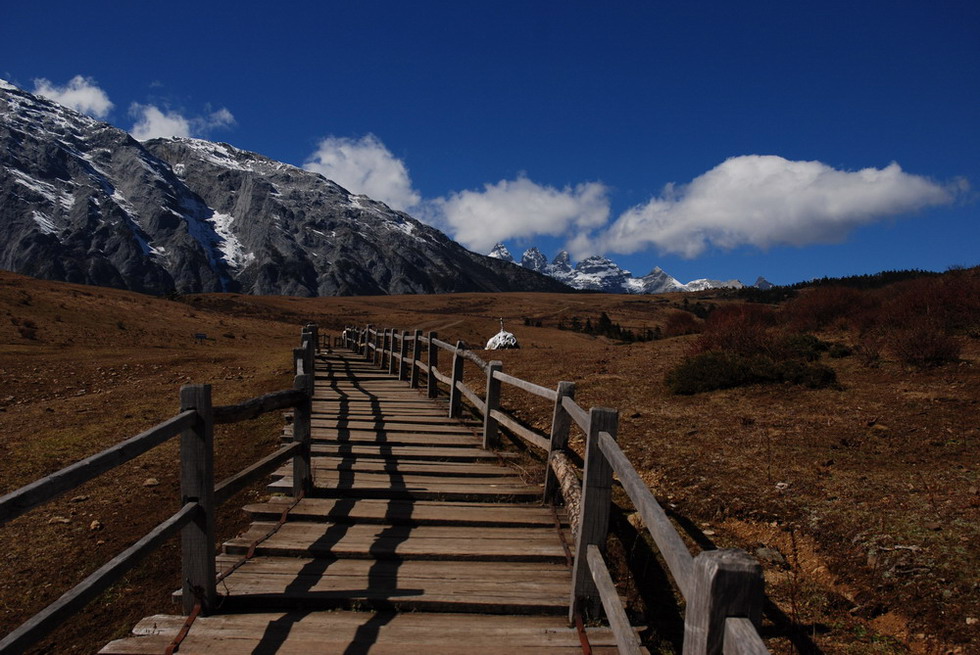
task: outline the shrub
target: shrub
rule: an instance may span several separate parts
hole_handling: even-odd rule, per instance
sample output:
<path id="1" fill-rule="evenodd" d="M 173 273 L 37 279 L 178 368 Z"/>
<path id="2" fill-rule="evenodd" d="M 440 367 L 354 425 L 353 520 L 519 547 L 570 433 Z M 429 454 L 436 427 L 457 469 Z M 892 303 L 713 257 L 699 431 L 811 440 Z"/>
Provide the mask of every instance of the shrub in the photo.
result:
<path id="1" fill-rule="evenodd" d="M 878 302 L 869 295 L 856 289 L 838 286 L 816 287 L 799 295 L 787 303 L 784 309 L 787 323 L 797 330 L 818 330 L 839 323 L 846 322 L 873 309 Z"/>
<path id="2" fill-rule="evenodd" d="M 683 311 L 673 311 L 666 318 L 662 333 L 665 338 L 694 334 L 700 333 L 703 329 L 703 323 L 690 313 Z"/>
<path id="3" fill-rule="evenodd" d="M 822 353 L 830 350 L 830 344 L 817 338 L 813 334 L 799 333 L 788 333 L 781 337 L 776 345 L 781 359 L 800 359 L 810 362 L 819 360 Z"/>
<path id="4" fill-rule="evenodd" d="M 854 353 L 853 349 L 845 344 L 839 343 L 834 343 L 829 346 L 828 354 L 831 358 L 838 359 L 848 357 Z"/>
<path id="5" fill-rule="evenodd" d="M 961 353 L 961 345 L 955 337 L 946 334 L 936 325 L 924 320 L 918 320 L 907 326 L 894 329 L 887 333 L 885 343 L 889 351 L 901 362 L 908 365 L 919 367 L 937 366 L 947 363 L 958 361 Z"/>
<path id="6" fill-rule="evenodd" d="M 717 308 L 709 317 L 705 323 L 704 330 L 695 348 L 696 352 L 707 352 L 713 350 L 723 350 L 746 356 L 751 356 L 760 354 L 773 355 L 775 347 L 774 338 L 769 328 L 776 324 L 776 314 L 769 306 L 754 304 L 736 304 Z"/>
<path id="7" fill-rule="evenodd" d="M 766 356 L 758 355 L 749 357 L 734 353 L 715 350 L 702 353 L 686 358 L 676 367 L 668 372 L 665 379 L 668 388 L 673 394 L 688 395 L 709 391 L 763 383 L 784 383 L 798 384 L 813 388 L 823 388 L 837 383 L 836 374 L 829 367 L 792 360 L 778 362 Z"/>

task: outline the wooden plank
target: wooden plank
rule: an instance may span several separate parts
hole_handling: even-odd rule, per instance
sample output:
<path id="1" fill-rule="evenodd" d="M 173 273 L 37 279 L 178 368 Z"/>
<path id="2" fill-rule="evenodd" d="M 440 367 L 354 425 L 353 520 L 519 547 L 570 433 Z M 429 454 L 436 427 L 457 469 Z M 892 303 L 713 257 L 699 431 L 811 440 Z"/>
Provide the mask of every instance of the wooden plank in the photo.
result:
<path id="1" fill-rule="evenodd" d="M 370 605 L 372 601 L 382 601 L 386 608 L 396 608 L 402 611 L 450 611 L 455 612 L 559 614 L 564 613 L 570 574 L 565 564 L 542 562 L 511 562 L 349 559 L 327 561 L 288 557 L 257 557 L 238 568 L 221 582 L 227 594 L 223 607 L 225 611 L 302 605 L 307 610 Z M 236 558 L 229 556 L 218 561 L 219 568 L 235 563 Z"/>
<path id="2" fill-rule="evenodd" d="M 516 561 L 566 563 L 566 556 L 553 529 L 482 527 L 343 525 L 338 526 L 320 523 L 287 522 L 274 534 L 256 547 L 256 555 L 329 558 Z M 275 523 L 255 522 L 244 534 L 224 543 L 225 553 L 244 555 L 256 539 L 267 534 Z"/>
<path id="3" fill-rule="evenodd" d="M 289 513 L 289 519 L 310 522 L 318 521 L 340 523 L 379 523 L 421 525 L 456 525 L 514 527 L 553 527 L 556 520 L 553 508 L 524 504 L 360 499 L 332 499 L 304 498 Z M 246 505 L 244 509 L 256 520 L 272 521 L 278 519 L 284 510 L 292 504 L 293 499 L 284 497 L 273 497 L 265 502 Z M 558 520 L 563 526 L 567 522 L 564 512 L 559 511 Z"/>
<path id="4" fill-rule="evenodd" d="M 519 479 L 512 480 L 505 478 L 499 481 L 476 484 L 469 480 L 461 480 L 457 478 L 438 478 L 416 479 L 409 483 L 404 483 L 387 475 L 378 476 L 373 480 L 364 480 L 368 474 L 343 473 L 328 475 L 319 474 L 316 487 L 312 492 L 314 496 L 324 498 L 371 498 L 462 501 L 469 500 L 490 501 L 533 502 L 540 490 L 522 485 Z M 291 475 L 269 483 L 267 488 L 270 493 L 291 493 Z"/>
<path id="5" fill-rule="evenodd" d="M 524 380 L 504 373 L 501 371 L 497 371 L 493 374 L 495 378 L 505 383 L 516 387 L 533 394 L 547 399 L 552 402 L 556 401 L 557 395 L 556 391 Z"/>
<path id="6" fill-rule="evenodd" d="M 639 655 L 641 651 L 640 641 L 634 629 L 629 622 L 620 598 L 598 546 L 593 544 L 588 546 L 587 555 L 589 567 L 593 580 L 599 592 L 602 604 L 611 629 L 615 635 L 620 652 L 625 655 Z"/>
<path id="7" fill-rule="evenodd" d="M 378 431 L 317 428 L 313 430 L 312 438 L 314 443 L 321 442 L 360 444 L 415 445 L 451 446 L 470 447 L 476 446 L 480 443 L 472 434 L 454 433 L 382 432 Z"/>
<path id="8" fill-rule="evenodd" d="M 57 472 L 31 483 L 0 498 L 0 526 L 33 508 L 50 500 L 119 465 L 129 461 L 186 430 L 197 420 L 197 412 L 188 410 L 114 446 L 82 460 Z"/>
<path id="9" fill-rule="evenodd" d="M 484 402 L 472 389 L 462 382 L 458 382 L 457 385 L 458 390 L 471 402 L 481 415 L 486 415 L 486 407 Z"/>
<path id="10" fill-rule="evenodd" d="M 64 621 L 78 612 L 88 603 L 111 586 L 150 553 L 194 519 L 201 512 L 198 503 L 186 503 L 181 510 L 155 528 L 141 539 L 95 571 L 49 606 L 0 640 L 0 653 L 20 653 L 45 636 Z"/>
<path id="11" fill-rule="evenodd" d="M 306 655 L 311 652 L 361 652 L 373 655 L 404 655 L 408 653 L 426 653 L 432 655 L 459 655 L 461 643 L 469 655 L 531 655 L 553 653 L 560 655 L 582 655 L 577 631 L 554 617 L 457 614 L 382 613 L 334 611 L 330 612 L 298 612 L 254 613 L 242 615 L 221 615 L 199 618 L 181 646 L 181 655 L 259 652 L 259 644 L 266 644 L 278 655 Z M 135 627 L 133 637 L 113 642 L 100 651 L 102 655 L 160 655 L 182 626 L 184 619 L 178 616 L 157 615 L 146 618 Z M 595 655 L 616 653 L 614 637 L 607 628 L 590 628 L 587 633 Z"/>
<path id="12" fill-rule="evenodd" d="M 352 456 L 333 456 L 329 457 L 316 457 L 311 461 L 318 476 L 320 471 L 344 471 L 371 472 L 391 474 L 409 474 L 433 476 L 454 476 L 470 478 L 488 478 L 509 477 L 518 474 L 515 470 L 493 463 L 423 461 L 419 462 L 406 461 L 395 458 L 359 458 Z M 280 468 L 279 474 L 285 474 L 286 468 Z"/>
<path id="13" fill-rule="evenodd" d="M 458 432 L 472 434 L 471 429 L 464 427 L 459 420 L 440 416 L 436 417 L 426 416 L 409 416 L 402 419 L 394 415 L 370 416 L 348 416 L 332 417 L 320 415 L 314 415 L 312 421 L 313 427 L 339 428 L 386 431 L 391 432 L 399 431 L 410 432 Z"/>
<path id="14" fill-rule="evenodd" d="M 495 461 L 499 458 L 508 459 L 517 456 L 512 453 L 493 453 L 477 447 L 462 447 L 450 444 L 446 446 L 386 444 L 351 442 L 340 444 L 333 442 L 325 442 L 311 444 L 312 455 L 366 458 L 382 458 L 397 457 L 413 461 Z"/>

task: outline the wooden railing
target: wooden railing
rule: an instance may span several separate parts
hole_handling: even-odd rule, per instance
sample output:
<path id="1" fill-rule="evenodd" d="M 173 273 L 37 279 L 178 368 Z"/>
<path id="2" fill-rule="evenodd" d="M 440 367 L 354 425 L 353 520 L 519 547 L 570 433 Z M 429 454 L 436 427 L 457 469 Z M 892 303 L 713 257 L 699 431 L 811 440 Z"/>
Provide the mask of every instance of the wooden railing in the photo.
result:
<path id="1" fill-rule="evenodd" d="M 295 374 L 293 388 L 257 397 L 237 405 L 212 407 L 210 385 L 186 385 L 180 388 L 180 413 L 140 434 L 0 498 L 0 526 L 179 435 L 180 439 L 180 464 L 181 508 L 139 540 L 86 578 L 46 608 L 0 640 L 0 655 L 20 653 L 44 637 L 114 583 L 166 540 L 179 532 L 181 536 L 182 581 L 182 603 L 185 614 L 189 614 L 199 602 L 204 613 L 215 607 L 217 601 L 215 551 L 215 513 L 217 506 L 261 477 L 270 473 L 292 457 L 293 463 L 294 497 L 309 492 L 312 486 L 310 462 L 310 423 L 314 378 L 314 356 L 319 334 L 315 325 L 309 325 L 302 331 L 300 348 L 294 349 Z M 213 469 L 213 426 L 255 418 L 263 413 L 293 407 L 293 441 L 233 476 L 216 484 Z"/>
<path id="2" fill-rule="evenodd" d="M 685 601 L 683 654 L 761 655 L 769 652 L 758 634 L 764 599 L 761 565 L 744 551 L 732 549 L 703 551 L 693 556 L 661 506 L 616 442 L 618 411 L 598 406 L 587 410 L 575 403 L 575 384 L 561 381 L 553 390 L 504 373 L 502 361 L 484 361 L 461 341 L 451 344 L 438 339 L 436 333 L 404 330 L 348 327 L 336 343 L 352 350 L 414 386 L 420 387 L 420 371 L 426 374 L 425 386 L 428 397 L 437 397 L 439 383 L 448 386 L 449 417 L 459 417 L 464 397 L 483 419 L 483 447 L 490 449 L 498 447 L 501 427 L 548 454 L 543 501 L 554 502 L 559 492 L 565 504 L 575 542 L 572 584 L 569 599 L 569 621 L 579 612 L 596 617 L 601 605 L 623 653 L 641 653 L 639 640 L 628 620 L 603 556 L 609 525 L 614 475 L 632 502 L 662 556 L 675 583 Z M 503 384 L 554 402 L 550 434 L 545 435 L 521 424 L 501 407 Z M 583 471 L 579 474 L 569 454 L 568 441 L 573 424 L 586 435 Z M 481 373 L 482 398 L 464 379 L 464 361 L 472 362 Z M 440 350 L 451 357 L 451 364 L 444 372 L 438 368 Z"/>

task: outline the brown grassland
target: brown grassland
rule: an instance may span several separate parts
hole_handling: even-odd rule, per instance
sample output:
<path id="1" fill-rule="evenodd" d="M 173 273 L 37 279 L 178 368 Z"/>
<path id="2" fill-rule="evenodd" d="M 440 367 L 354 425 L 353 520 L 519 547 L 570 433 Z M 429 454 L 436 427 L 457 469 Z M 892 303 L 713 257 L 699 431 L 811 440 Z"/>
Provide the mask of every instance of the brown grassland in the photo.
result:
<path id="1" fill-rule="evenodd" d="M 498 329 L 498 317 L 522 342 L 519 350 L 480 354 L 504 362 L 504 372 L 550 387 L 562 379 L 576 382 L 581 406 L 607 406 L 620 410 L 619 440 L 634 465 L 693 545 L 744 548 L 761 559 L 768 580 L 765 636 L 773 652 L 970 653 L 980 651 L 980 494 L 978 480 L 978 400 L 980 400 L 980 283 L 975 269 L 933 279 L 932 286 L 907 286 L 902 292 L 805 291 L 775 310 L 715 328 L 683 310 L 683 301 L 706 306 L 743 305 L 716 292 L 695 295 L 459 294 L 442 296 L 319 298 L 250 297 L 230 294 L 187 296 L 174 301 L 96 287 L 44 282 L 0 271 L 0 495 L 138 433 L 175 413 L 181 383 L 213 383 L 216 405 L 238 401 L 291 385 L 290 350 L 296 346 L 301 324 L 313 321 L 334 335 L 344 326 L 369 324 L 437 332 L 447 342 L 461 339 L 477 348 Z M 4 635 L 142 535 L 178 507 L 176 447 L 172 442 L 0 528 L 0 629 Z M 761 384 L 676 396 L 664 381 L 668 371 L 712 341 L 804 331 L 837 348 L 838 356 L 819 353 L 819 363 L 833 370 L 837 383 L 817 389 L 789 383 Z M 178 586 L 177 545 L 170 543 L 33 651 L 38 653 L 92 653 L 148 613 L 174 611 L 169 593 Z M 620 496 L 609 546 L 636 619 L 648 626 L 651 652 L 673 652 L 678 640 L 679 614 L 649 544 Z M 282 420 L 276 416 L 218 429 L 216 473 L 221 479 L 272 450 Z M 922 316 L 936 309 L 909 308 L 908 297 L 961 305 L 951 337 L 935 346 L 954 348 L 942 366 L 916 360 L 927 344 L 914 332 Z M 697 332 L 634 344 L 557 328 L 575 318 L 596 322 L 601 314 L 634 331 Z M 551 408 L 505 387 L 503 404 L 526 424 L 547 430 Z M 246 490 L 219 513 L 222 538 L 245 527 L 240 506 L 263 489 Z M 528 454 L 520 465 L 530 481 L 540 481 L 540 459 Z M 733 333 L 732 325 L 752 325 L 751 335 Z M 827 310 L 828 298 L 846 306 L 846 310 Z"/>

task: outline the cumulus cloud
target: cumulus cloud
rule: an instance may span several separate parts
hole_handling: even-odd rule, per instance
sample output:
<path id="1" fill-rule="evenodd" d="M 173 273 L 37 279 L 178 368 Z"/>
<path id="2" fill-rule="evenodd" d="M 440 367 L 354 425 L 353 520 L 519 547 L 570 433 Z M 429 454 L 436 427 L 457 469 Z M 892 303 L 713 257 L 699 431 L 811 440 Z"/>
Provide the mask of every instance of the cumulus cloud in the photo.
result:
<path id="1" fill-rule="evenodd" d="M 108 114 L 114 105 L 109 99 L 107 94 L 99 87 L 93 78 L 76 75 L 65 86 L 56 86 L 45 78 L 34 79 L 34 94 L 44 97 L 65 106 L 98 119 L 104 119 Z"/>
<path id="2" fill-rule="evenodd" d="M 515 238 L 527 238 L 543 235 L 559 236 L 587 231 L 605 225 L 609 219 L 610 209 L 606 186 L 598 182 L 590 182 L 562 188 L 540 185 L 523 175 L 514 180 L 502 180 L 494 184 L 486 184 L 481 191 L 465 190 L 431 202 L 434 208 L 455 239 L 472 249 L 483 252 L 489 250 L 498 241 Z"/>
<path id="3" fill-rule="evenodd" d="M 235 123 L 234 117 L 228 109 L 223 108 L 202 116 L 186 117 L 179 112 L 171 110 L 163 110 L 152 104 L 144 105 L 134 102 L 130 108 L 130 114 L 137 120 L 130 132 L 134 138 L 141 141 L 161 137 L 202 137 L 207 135 L 214 129 L 232 127 Z"/>
<path id="4" fill-rule="evenodd" d="M 840 242 L 856 227 L 881 219 L 952 201 L 953 192 L 925 178 L 905 173 L 896 162 L 881 169 L 868 168 L 853 172 L 838 170 L 817 161 L 792 161 L 776 156 L 749 155 L 731 158 L 682 187 L 668 185 L 660 196 L 625 212 L 606 230 L 591 239 L 579 237 L 573 247 L 579 251 L 631 253 L 653 247 L 663 252 L 694 258 L 710 247 L 729 249 L 747 245 L 764 249 L 776 245 L 803 245 Z"/>
<path id="5" fill-rule="evenodd" d="M 395 209 L 404 211 L 417 206 L 421 200 L 421 195 L 413 188 L 407 168 L 401 160 L 395 157 L 375 135 L 369 134 L 359 139 L 329 137 L 322 140 L 317 150 L 304 165 L 305 170 L 317 172 L 356 194 L 362 194 L 383 202 Z"/>

